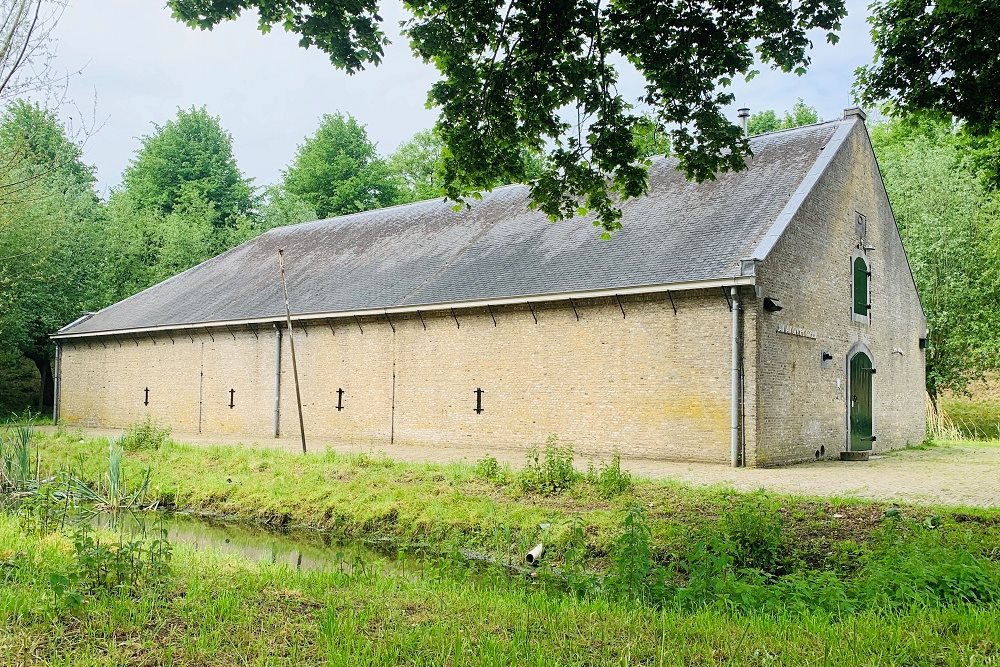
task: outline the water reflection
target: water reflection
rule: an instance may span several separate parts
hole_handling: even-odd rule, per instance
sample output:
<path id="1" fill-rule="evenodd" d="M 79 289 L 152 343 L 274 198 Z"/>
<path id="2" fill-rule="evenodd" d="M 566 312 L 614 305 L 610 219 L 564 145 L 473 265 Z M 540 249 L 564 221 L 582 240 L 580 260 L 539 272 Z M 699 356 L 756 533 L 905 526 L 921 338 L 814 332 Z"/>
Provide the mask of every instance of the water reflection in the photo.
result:
<path id="1" fill-rule="evenodd" d="M 384 571 L 387 565 L 384 558 L 372 550 L 353 544 L 338 543 L 325 534 L 308 531 L 272 531 L 247 525 L 216 521 L 187 515 L 158 512 L 140 513 L 125 512 L 116 514 L 96 513 L 91 520 L 93 526 L 121 533 L 130 537 L 159 538 L 164 536 L 174 545 L 186 545 L 196 551 L 212 551 L 244 558 L 252 561 L 283 565 L 299 571 L 337 570 L 348 571 L 377 562 Z"/>

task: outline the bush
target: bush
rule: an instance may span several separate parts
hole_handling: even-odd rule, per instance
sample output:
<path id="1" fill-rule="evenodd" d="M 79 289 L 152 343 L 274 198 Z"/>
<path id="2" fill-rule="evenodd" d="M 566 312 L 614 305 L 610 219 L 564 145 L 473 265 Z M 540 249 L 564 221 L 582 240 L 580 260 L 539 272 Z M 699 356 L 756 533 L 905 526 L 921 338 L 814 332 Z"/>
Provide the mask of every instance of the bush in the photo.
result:
<path id="1" fill-rule="evenodd" d="M 615 450 L 610 462 L 602 465 L 600 469 L 596 472 L 591 469 L 588 474 L 588 481 L 596 487 L 600 495 L 605 498 L 611 498 L 631 491 L 634 486 L 629 472 L 622 470 L 619 451 Z"/>
<path id="2" fill-rule="evenodd" d="M 657 565 L 653 557 L 651 531 L 644 510 L 640 504 L 632 502 L 627 509 L 621 527 L 621 533 L 616 539 L 611 551 L 611 568 L 604 583 L 609 593 L 618 598 L 652 603 L 661 602 L 665 594 L 665 583 L 666 571 Z"/>
<path id="3" fill-rule="evenodd" d="M 143 450 L 156 450 L 169 441 L 171 431 L 170 427 L 160 424 L 147 416 L 144 420 L 130 425 L 125 431 L 119 441 L 123 450 L 127 452 L 133 452 Z"/>
<path id="4" fill-rule="evenodd" d="M 505 484 L 508 480 L 507 470 L 499 464 L 498 460 L 492 456 L 487 456 L 476 462 L 474 469 L 475 474 L 488 482 L 496 484 Z"/>
<path id="5" fill-rule="evenodd" d="M 518 480 L 522 489 L 546 495 L 558 493 L 570 489 L 582 475 L 573 467 L 573 446 L 560 446 L 556 435 L 550 435 L 546 441 L 543 458 L 536 447 L 529 452 L 526 466 L 519 475 Z"/>
<path id="6" fill-rule="evenodd" d="M 721 517 L 718 523 L 718 532 L 722 539 L 721 544 L 731 558 L 735 567 L 757 569 L 765 572 L 774 573 L 780 570 L 783 550 L 782 531 L 783 522 L 777 501 L 762 491 L 738 496 L 732 508 Z"/>
<path id="7" fill-rule="evenodd" d="M 865 553 L 860 560 L 858 574 L 851 583 L 854 597 L 869 606 L 901 609 L 915 606 L 930 607 L 958 604 L 988 605 L 1000 601 L 1000 566 L 980 549 L 972 548 L 976 543 L 974 538 L 952 537 L 953 543 L 949 545 L 934 526 L 908 519 L 890 519 L 878 540 L 878 548 Z"/>

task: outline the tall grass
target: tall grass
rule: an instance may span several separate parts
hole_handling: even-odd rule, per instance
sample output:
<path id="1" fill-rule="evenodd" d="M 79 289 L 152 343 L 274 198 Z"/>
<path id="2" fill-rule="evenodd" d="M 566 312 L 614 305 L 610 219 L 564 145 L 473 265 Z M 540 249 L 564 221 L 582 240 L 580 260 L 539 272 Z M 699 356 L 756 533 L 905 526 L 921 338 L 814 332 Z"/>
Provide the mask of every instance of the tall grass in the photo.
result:
<path id="1" fill-rule="evenodd" d="M 32 465 L 31 444 L 35 434 L 34 425 L 29 422 L 8 427 L 7 433 L 0 432 L 0 492 L 19 494 L 25 493 L 37 488 L 40 482 L 39 477 L 38 451 L 36 447 L 34 465 Z"/>
<path id="2" fill-rule="evenodd" d="M 104 476 L 93 485 L 86 483 L 82 474 L 74 476 L 73 491 L 80 500 L 91 505 L 97 510 L 114 512 L 139 508 L 145 501 L 149 487 L 151 471 L 147 469 L 137 485 L 130 488 L 125 473 L 123 463 L 124 452 L 121 438 L 108 446 L 108 463 Z"/>

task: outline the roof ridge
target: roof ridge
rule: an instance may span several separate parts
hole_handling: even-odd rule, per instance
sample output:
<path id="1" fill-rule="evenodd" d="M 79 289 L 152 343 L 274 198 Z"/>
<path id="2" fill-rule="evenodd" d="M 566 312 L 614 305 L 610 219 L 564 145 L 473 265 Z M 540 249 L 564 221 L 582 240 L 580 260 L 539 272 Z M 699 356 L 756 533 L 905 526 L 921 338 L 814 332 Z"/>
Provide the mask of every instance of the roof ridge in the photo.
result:
<path id="1" fill-rule="evenodd" d="M 388 211 L 430 204 L 444 204 L 450 201 L 458 204 L 462 204 L 445 196 L 400 203 L 373 209 L 352 212 L 324 218 L 271 228 L 264 233 L 281 230 L 287 230 L 308 225 L 313 225 L 319 223 L 332 223 L 357 216 L 361 216 Z M 491 195 L 499 191 L 509 189 L 530 187 L 526 184 L 515 183 L 498 186 L 484 191 L 487 195 Z"/>

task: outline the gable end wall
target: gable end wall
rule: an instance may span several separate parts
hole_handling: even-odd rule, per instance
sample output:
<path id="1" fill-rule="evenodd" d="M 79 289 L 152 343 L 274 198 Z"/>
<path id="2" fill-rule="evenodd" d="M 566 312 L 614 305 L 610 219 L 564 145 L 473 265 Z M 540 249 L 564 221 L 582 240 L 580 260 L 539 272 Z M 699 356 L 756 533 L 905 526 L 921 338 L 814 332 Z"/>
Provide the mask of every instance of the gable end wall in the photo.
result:
<path id="1" fill-rule="evenodd" d="M 920 442 L 925 437 L 924 406 L 924 353 L 918 345 L 927 325 L 866 130 L 858 121 L 773 248 L 757 268 L 758 287 L 762 296 L 778 299 L 784 307 L 780 312 L 758 312 L 758 344 L 757 465 L 772 465 L 832 456 L 847 448 L 848 354 L 862 345 L 871 350 L 877 372 L 873 379 L 874 452 L 883 451 Z M 868 243 L 875 247 L 866 253 L 872 272 L 870 286 L 871 316 L 869 324 L 852 319 L 852 255 L 861 251 L 855 229 L 856 211 L 867 216 Z M 822 352 L 833 356 L 823 367 Z M 779 327 L 804 335 L 780 332 Z"/>

